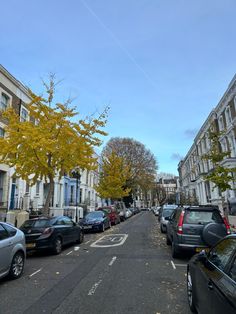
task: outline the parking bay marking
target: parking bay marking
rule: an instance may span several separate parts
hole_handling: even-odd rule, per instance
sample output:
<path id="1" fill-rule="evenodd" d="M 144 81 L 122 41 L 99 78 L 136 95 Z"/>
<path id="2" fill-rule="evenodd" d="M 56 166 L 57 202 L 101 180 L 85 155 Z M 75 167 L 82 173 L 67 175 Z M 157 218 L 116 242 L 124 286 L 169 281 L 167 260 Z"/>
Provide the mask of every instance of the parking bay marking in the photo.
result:
<path id="1" fill-rule="evenodd" d="M 111 260 L 109 264 L 107 265 L 112 266 L 115 261 L 117 258 L 115 255 Z"/>
<path id="2" fill-rule="evenodd" d="M 128 234 L 115 234 L 111 235 L 106 235 L 102 237 L 90 245 L 92 247 L 111 247 L 123 245 L 126 240 L 128 236 Z"/>
<path id="3" fill-rule="evenodd" d="M 188 265 L 184 264 L 175 264 L 171 259 L 171 264 L 174 270 L 176 270 L 176 266 L 179 267 L 185 267 Z"/>
<path id="4" fill-rule="evenodd" d="M 89 296 L 94 295 L 95 292 L 98 287 L 102 281 L 101 278 L 99 281 L 95 283 L 89 291 L 88 294 Z"/>
<path id="5" fill-rule="evenodd" d="M 28 276 L 31 277 L 35 275 L 41 271 L 42 269 L 43 268 L 40 269 L 36 271 L 30 275 Z"/>

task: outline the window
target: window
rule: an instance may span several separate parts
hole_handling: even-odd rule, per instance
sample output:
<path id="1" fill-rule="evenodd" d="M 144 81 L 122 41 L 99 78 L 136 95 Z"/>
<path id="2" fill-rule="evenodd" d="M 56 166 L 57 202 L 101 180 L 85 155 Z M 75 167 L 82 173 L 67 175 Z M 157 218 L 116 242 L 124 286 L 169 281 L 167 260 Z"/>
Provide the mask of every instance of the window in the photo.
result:
<path id="1" fill-rule="evenodd" d="M 4 129 L 0 127 L 0 137 L 4 138 L 5 132 L 5 130 Z"/>
<path id="2" fill-rule="evenodd" d="M 30 184 L 26 183 L 26 189 L 25 193 L 29 193 L 29 185 Z"/>
<path id="3" fill-rule="evenodd" d="M 21 118 L 20 116 L 21 122 L 29 121 L 28 120 L 28 112 L 25 108 L 21 108 Z"/>
<path id="4" fill-rule="evenodd" d="M 39 180 L 36 184 L 36 194 L 39 194 L 40 190 L 40 184 Z"/>
<path id="5" fill-rule="evenodd" d="M 226 123 L 227 125 L 232 122 L 231 111 L 230 112 L 230 107 L 227 107 L 225 113 L 226 119 Z"/>
<path id="6" fill-rule="evenodd" d="M 236 244 L 236 239 L 230 238 L 229 239 L 223 240 L 212 249 L 209 254 L 209 261 L 212 263 L 217 267 L 222 270 L 224 270 L 225 267 L 234 251 Z"/>
<path id="7" fill-rule="evenodd" d="M 5 230 L 1 224 L 0 225 L 0 241 L 5 239 L 8 238 L 8 234 L 6 230 Z"/>
<path id="8" fill-rule="evenodd" d="M 7 225 L 4 225 L 4 227 L 7 231 L 10 237 L 14 236 L 15 235 L 17 231 L 9 225 L 5 224 Z"/>
<path id="9" fill-rule="evenodd" d="M 229 272 L 229 276 L 236 282 L 236 258 L 235 258 L 233 263 L 231 267 Z"/>
<path id="10" fill-rule="evenodd" d="M 224 125 L 223 118 L 224 117 L 220 116 L 219 121 L 219 129 L 220 131 L 224 130 Z"/>
<path id="11" fill-rule="evenodd" d="M 9 103 L 10 98 L 6 95 L 7 94 L 2 93 L 0 103 L 0 110 L 6 110 Z"/>

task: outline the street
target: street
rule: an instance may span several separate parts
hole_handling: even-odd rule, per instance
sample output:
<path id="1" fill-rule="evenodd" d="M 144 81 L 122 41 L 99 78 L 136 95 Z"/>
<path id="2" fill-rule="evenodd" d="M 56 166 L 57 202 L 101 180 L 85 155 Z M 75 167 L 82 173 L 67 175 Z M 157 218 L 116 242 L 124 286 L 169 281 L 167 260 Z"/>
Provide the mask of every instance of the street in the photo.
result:
<path id="1" fill-rule="evenodd" d="M 165 243 L 165 235 L 161 234 L 157 218 L 150 212 L 141 212 L 123 223 L 115 226 L 103 233 L 85 234 L 84 242 L 80 245 L 76 245 L 65 248 L 61 254 L 56 256 L 43 253 L 31 254 L 27 257 L 24 274 L 19 280 L 11 281 L 3 278 L 0 282 L 0 314 L 31 313 L 70 313 L 93 314 L 97 313 L 108 314 L 121 314 L 129 313 L 152 314 L 179 313 L 186 314 L 190 313 L 187 302 L 186 287 L 186 265 L 188 258 L 172 260 L 170 249 Z"/>

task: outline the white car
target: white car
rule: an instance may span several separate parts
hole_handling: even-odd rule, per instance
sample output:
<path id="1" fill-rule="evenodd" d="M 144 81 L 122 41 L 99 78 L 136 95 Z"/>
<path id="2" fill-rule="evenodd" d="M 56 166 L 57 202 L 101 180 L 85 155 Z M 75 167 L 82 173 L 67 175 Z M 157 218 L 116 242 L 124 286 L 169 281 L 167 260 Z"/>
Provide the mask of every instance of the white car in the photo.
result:
<path id="1" fill-rule="evenodd" d="M 24 268 L 26 254 L 25 239 L 24 233 L 18 229 L 7 223 L 0 222 L 0 278 L 9 275 L 13 279 L 17 279 L 22 275 Z"/>

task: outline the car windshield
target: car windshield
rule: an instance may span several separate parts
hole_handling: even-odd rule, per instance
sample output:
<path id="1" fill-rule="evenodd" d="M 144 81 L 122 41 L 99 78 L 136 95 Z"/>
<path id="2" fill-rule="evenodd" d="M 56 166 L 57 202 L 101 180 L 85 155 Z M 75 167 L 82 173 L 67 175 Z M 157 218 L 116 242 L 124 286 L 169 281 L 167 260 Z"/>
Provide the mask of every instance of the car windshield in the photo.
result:
<path id="1" fill-rule="evenodd" d="M 205 224 L 211 222 L 221 223 L 223 222 L 221 217 L 219 213 L 215 211 L 199 211 L 193 210 L 195 211 L 190 210 L 192 211 L 187 211 L 184 218 L 184 223 L 187 224 L 198 224 L 200 223 Z"/>
<path id="2" fill-rule="evenodd" d="M 103 212 L 99 211 L 94 211 L 96 212 L 92 212 L 86 215 L 86 218 L 90 218 L 88 219 L 95 218 L 99 218 L 103 217 Z"/>
<path id="3" fill-rule="evenodd" d="M 31 227 L 37 228 L 41 228 L 46 227 L 50 225 L 50 221 L 47 219 L 41 219 L 37 220 L 31 220 L 25 221 L 25 223 L 21 226 L 24 228 L 33 228 Z"/>
<path id="4" fill-rule="evenodd" d="M 169 217 L 172 213 L 174 211 L 174 207 L 173 209 L 164 209 L 162 216 L 163 214 L 163 217 Z"/>

